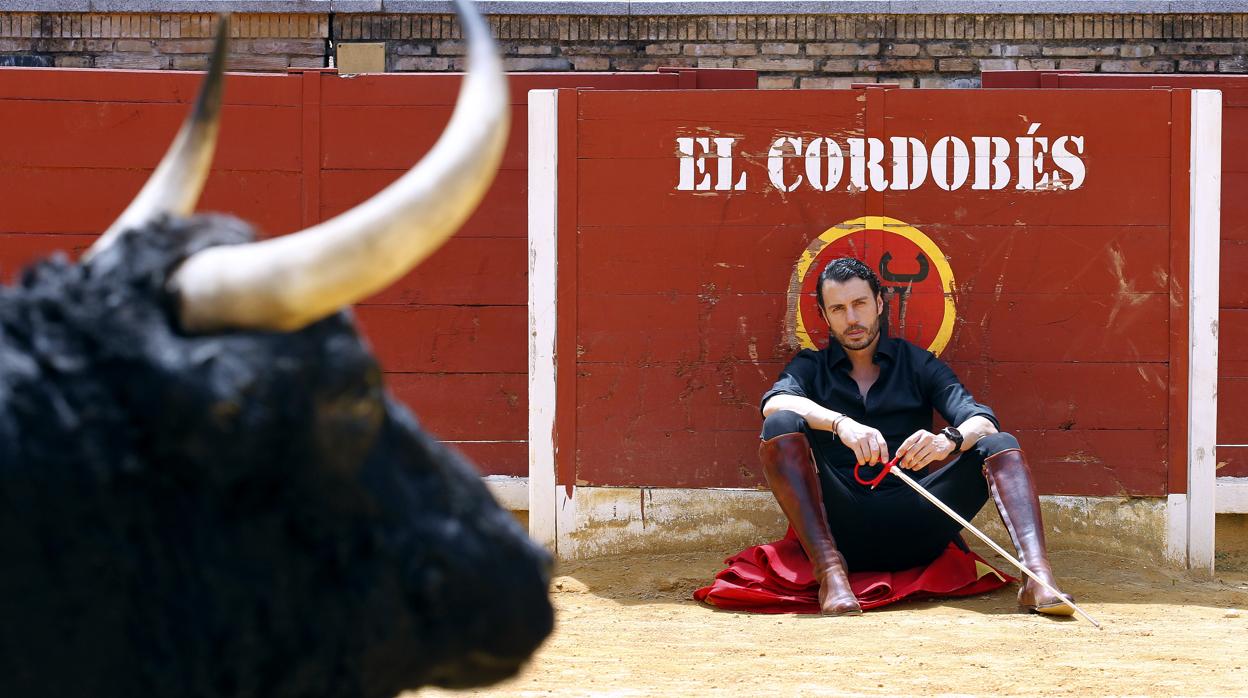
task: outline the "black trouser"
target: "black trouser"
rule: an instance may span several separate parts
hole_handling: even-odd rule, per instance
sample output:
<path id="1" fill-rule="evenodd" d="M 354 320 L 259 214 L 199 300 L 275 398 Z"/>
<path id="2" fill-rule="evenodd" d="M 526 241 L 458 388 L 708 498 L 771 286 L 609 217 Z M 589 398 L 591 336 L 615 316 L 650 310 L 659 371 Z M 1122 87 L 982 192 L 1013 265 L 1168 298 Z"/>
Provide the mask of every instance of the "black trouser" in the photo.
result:
<path id="1" fill-rule="evenodd" d="M 852 463 L 847 467 L 832 466 L 830 459 L 817 448 L 812 448 L 819 473 L 825 507 L 832 534 L 850 570 L 894 571 L 926 564 L 939 556 L 951 541 L 964 546 L 959 536 L 962 526 L 896 478 L 889 476 L 874 491 L 854 481 Z M 916 479 L 924 488 L 969 521 L 989 499 L 989 491 L 982 470 L 984 460 L 994 454 L 1019 447 L 1017 440 L 1009 433 L 997 433 L 979 440 L 972 449 L 937 471 Z M 768 439 L 791 433 L 803 433 L 813 445 L 810 428 L 802 417 L 792 411 L 779 411 L 766 418 L 761 438 Z M 863 469 L 863 477 L 874 477 L 878 468 Z"/>

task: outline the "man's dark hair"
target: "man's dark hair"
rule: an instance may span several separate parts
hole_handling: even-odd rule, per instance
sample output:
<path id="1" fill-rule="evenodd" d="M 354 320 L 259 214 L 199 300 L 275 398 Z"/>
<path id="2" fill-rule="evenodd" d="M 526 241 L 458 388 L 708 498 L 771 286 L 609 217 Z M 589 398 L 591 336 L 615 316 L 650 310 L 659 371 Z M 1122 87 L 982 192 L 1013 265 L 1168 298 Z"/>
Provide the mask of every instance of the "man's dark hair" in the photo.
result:
<path id="1" fill-rule="evenodd" d="M 839 257 L 828 263 L 819 276 L 816 293 L 820 310 L 824 309 L 824 304 L 822 292 L 824 282 L 830 280 L 838 283 L 842 283 L 852 278 L 858 278 L 867 281 L 875 297 L 881 293 L 879 278 L 868 266 L 858 259 L 850 257 Z"/>

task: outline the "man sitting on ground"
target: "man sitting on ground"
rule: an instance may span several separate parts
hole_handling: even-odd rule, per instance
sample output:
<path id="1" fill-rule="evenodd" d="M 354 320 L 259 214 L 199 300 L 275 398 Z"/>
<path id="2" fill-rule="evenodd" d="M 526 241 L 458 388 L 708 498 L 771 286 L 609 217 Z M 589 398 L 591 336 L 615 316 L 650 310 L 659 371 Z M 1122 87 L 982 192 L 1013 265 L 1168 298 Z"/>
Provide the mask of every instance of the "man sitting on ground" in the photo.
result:
<path id="1" fill-rule="evenodd" d="M 762 399 L 763 426 L 760 456 L 768 483 L 814 567 L 822 613 L 832 616 L 862 613 L 847 577 L 848 570 L 894 571 L 925 565 L 936 559 L 959 534 L 961 526 L 895 478 L 886 478 L 874 490 L 858 483 L 852 474 L 855 464 L 883 465 L 895 453 L 899 466 L 913 471 L 956 454 L 959 458 L 918 482 L 969 521 L 992 496 L 1022 562 L 1056 588 L 1046 549 L 1038 497 L 1027 462 L 1015 437 L 1001 431 L 992 409 L 975 401 L 946 363 L 908 341 L 887 336 L 879 278 L 864 263 L 851 257 L 831 261 L 818 278 L 819 311 L 831 329 L 828 348 L 797 353 Z M 1071 615 L 1073 608 L 1028 578 L 1018 593 L 1019 604 L 1029 610 L 1052 615 Z M 932 434 L 934 408 L 952 427 Z"/>

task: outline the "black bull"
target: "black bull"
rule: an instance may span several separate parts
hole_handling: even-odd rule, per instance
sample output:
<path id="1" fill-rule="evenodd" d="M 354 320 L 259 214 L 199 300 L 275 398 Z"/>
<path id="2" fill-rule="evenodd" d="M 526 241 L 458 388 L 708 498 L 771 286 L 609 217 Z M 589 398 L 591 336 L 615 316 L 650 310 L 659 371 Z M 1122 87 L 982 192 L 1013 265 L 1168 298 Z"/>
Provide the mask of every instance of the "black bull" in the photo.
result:
<path id="1" fill-rule="evenodd" d="M 423 684 L 475 685 L 510 676 L 552 630 L 552 610 L 547 597 L 549 559 L 495 502 L 465 460 L 423 432 L 409 412 L 386 394 L 376 362 L 345 311 L 292 333 L 243 332 L 193 336 L 180 332 L 165 280 L 181 259 L 207 246 L 250 240 L 251 230 L 232 218 L 205 216 L 158 222 L 126 235 L 86 265 L 54 259 L 26 269 L 17 285 L 0 289 L 0 671 L 2 696 L 388 696 Z"/>

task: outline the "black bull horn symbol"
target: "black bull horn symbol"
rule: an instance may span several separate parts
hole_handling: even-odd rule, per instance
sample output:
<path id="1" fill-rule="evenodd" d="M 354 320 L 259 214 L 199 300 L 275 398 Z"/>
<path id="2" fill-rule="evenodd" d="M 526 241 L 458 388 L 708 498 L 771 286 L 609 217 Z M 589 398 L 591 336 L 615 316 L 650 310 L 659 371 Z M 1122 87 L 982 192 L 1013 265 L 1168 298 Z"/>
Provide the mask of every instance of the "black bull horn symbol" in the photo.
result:
<path id="1" fill-rule="evenodd" d="M 912 292 L 912 285 L 927 278 L 930 271 L 928 259 L 921 253 L 915 255 L 918 266 L 918 271 L 914 273 L 895 273 L 888 268 L 894 257 L 887 251 L 882 254 L 879 265 L 880 276 L 883 281 L 898 284 L 894 286 L 886 286 L 889 295 L 896 295 L 898 299 L 898 331 L 903 334 L 906 328 L 907 312 L 907 305 Z"/>
<path id="2" fill-rule="evenodd" d="M 889 270 L 889 264 L 893 259 L 891 253 L 886 251 L 881 257 L 879 269 L 882 280 L 890 282 L 903 283 L 913 283 L 923 281 L 929 275 L 929 263 L 926 257 L 921 253 L 916 255 L 916 261 L 919 267 L 917 272 L 910 274 L 894 273 Z"/>

